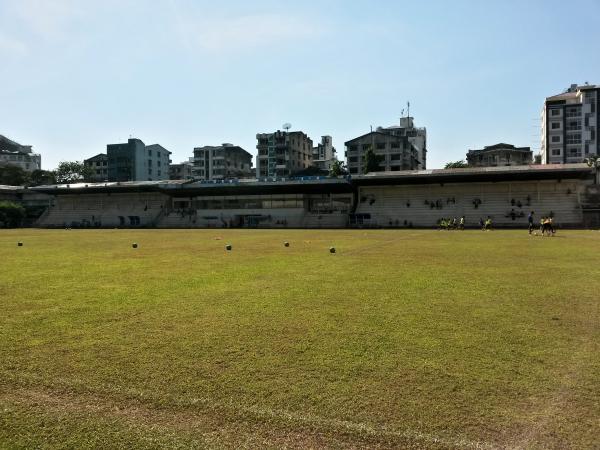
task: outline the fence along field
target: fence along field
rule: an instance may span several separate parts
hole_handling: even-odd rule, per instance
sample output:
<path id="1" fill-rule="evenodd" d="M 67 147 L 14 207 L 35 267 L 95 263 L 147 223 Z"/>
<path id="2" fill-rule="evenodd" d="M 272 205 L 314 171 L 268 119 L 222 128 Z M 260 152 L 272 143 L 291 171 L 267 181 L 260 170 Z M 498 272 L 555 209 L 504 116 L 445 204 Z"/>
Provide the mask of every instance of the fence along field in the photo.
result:
<path id="1" fill-rule="evenodd" d="M 596 231 L 561 231 L 554 237 L 529 236 L 526 231 L 479 231 L 133 230 L 24 230 L 0 232 L 0 273 L 0 447 L 252 447 L 553 448 L 597 448 L 600 411 L 600 312 L 598 292 L 600 233 Z"/>

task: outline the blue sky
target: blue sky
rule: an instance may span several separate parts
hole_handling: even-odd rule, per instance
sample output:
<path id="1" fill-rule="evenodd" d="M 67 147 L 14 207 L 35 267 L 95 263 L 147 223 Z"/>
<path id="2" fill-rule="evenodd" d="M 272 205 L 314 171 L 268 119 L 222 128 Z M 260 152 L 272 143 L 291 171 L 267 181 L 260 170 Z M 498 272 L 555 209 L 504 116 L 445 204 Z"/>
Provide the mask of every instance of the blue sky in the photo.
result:
<path id="1" fill-rule="evenodd" d="M 342 157 L 345 141 L 367 132 L 371 126 L 396 124 L 408 100 L 417 126 L 428 127 L 428 168 L 437 168 L 452 160 L 464 159 L 467 149 L 502 142 L 539 149 L 539 115 L 545 97 L 560 92 L 572 83 L 600 84 L 600 60 L 597 50 L 600 39 L 600 1 L 375 1 L 308 1 L 75 0 L 0 0 L 0 133 L 40 151 L 44 169 L 54 168 L 60 160 L 80 160 L 104 151 L 108 143 L 124 142 L 131 134 L 148 144 L 159 143 L 173 152 L 174 163 L 192 156 L 193 147 L 232 142 L 255 154 L 255 133 L 274 131 L 287 121 L 317 141 L 321 135 L 330 134 Z"/>

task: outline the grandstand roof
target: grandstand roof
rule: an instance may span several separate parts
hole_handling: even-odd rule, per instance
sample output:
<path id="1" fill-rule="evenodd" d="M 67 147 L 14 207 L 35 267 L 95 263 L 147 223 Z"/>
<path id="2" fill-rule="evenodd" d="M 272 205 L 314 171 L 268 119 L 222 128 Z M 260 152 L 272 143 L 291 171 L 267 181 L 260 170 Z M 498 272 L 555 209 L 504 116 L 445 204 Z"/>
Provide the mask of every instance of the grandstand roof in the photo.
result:
<path id="1" fill-rule="evenodd" d="M 0 185 L 0 191 L 5 192 L 14 192 L 26 189 L 22 186 L 2 185 Z"/>
<path id="2" fill-rule="evenodd" d="M 355 176 L 351 179 L 356 185 L 399 184 L 426 184 L 450 182 L 485 182 L 521 180 L 566 179 L 592 177 L 592 169 L 582 162 L 581 164 L 557 164 L 535 165 L 505 166 L 423 170 L 415 171 L 402 171 L 371 173 L 359 176 Z"/>
<path id="3" fill-rule="evenodd" d="M 530 180 L 592 178 L 593 174 L 592 169 L 585 164 L 550 164 L 546 165 L 532 165 L 464 168 L 408 171 L 381 172 L 349 177 L 332 178 L 326 177 L 310 177 L 279 179 L 266 178 L 213 181 L 170 180 L 123 182 L 88 183 L 36 186 L 29 190 L 51 194 L 63 194 L 105 192 L 137 192 L 148 191 L 161 192 L 174 196 L 205 195 L 233 195 L 291 193 L 322 193 L 351 192 L 354 186 L 369 185 L 387 185 L 484 182 Z"/>
<path id="4" fill-rule="evenodd" d="M 126 192 L 161 191 L 174 196 L 205 195 L 218 195 L 288 193 L 335 192 L 352 192 L 351 183 L 345 178 L 311 177 L 303 177 L 299 179 L 249 179 L 213 181 L 170 180 L 150 181 L 122 182 L 86 183 L 39 186 L 30 189 L 51 194 L 63 194 L 105 192 Z"/>

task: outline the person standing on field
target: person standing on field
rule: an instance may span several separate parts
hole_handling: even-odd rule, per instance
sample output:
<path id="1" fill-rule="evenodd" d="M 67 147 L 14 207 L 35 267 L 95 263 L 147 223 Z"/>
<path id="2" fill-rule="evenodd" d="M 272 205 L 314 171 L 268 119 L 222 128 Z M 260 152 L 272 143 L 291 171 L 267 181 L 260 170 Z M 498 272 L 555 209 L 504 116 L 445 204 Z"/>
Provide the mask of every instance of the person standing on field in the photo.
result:
<path id="1" fill-rule="evenodd" d="M 532 210 L 528 216 L 528 220 L 529 234 L 531 235 L 533 231 L 534 227 L 534 213 Z"/>

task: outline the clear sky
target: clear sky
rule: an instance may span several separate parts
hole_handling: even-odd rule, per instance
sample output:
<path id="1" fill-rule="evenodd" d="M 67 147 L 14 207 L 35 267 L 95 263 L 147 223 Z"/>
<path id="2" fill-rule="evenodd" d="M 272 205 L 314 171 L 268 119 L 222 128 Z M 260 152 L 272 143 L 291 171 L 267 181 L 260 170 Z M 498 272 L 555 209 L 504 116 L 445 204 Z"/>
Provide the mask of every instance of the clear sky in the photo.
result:
<path id="1" fill-rule="evenodd" d="M 396 124 L 408 100 L 417 126 L 428 127 L 428 168 L 441 168 L 447 161 L 464 159 L 467 149 L 502 142 L 539 149 L 540 112 L 545 97 L 561 92 L 572 83 L 600 84 L 600 0 L 488 1 L 305 1 L 79 0 L 0 0 L 0 133 L 41 153 L 43 169 L 53 169 L 60 160 L 80 160 L 105 151 L 108 143 L 125 142 L 130 135 L 142 139 L 146 144 L 159 143 L 173 152 L 173 163 L 192 157 L 193 147 L 231 142 L 255 154 L 255 133 L 278 130 L 287 121 L 317 142 L 323 134 L 330 134 L 342 158 L 345 141 L 369 131 L 370 126 Z"/>

